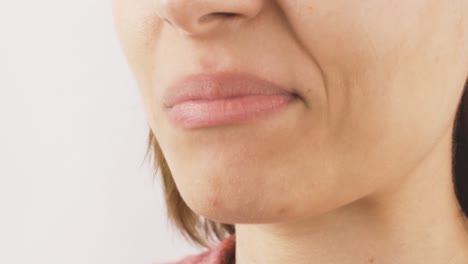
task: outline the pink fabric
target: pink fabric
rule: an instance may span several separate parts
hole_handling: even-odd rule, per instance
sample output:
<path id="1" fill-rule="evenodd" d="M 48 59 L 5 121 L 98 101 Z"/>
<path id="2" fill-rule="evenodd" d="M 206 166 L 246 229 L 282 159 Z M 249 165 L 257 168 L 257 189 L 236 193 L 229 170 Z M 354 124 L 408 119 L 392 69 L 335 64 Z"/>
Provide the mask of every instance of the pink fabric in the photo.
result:
<path id="1" fill-rule="evenodd" d="M 231 235 L 223 240 L 217 245 L 213 248 L 200 254 L 187 256 L 181 260 L 171 263 L 167 264 L 229 264 L 229 260 L 232 258 L 233 260 L 235 256 L 235 235 Z"/>

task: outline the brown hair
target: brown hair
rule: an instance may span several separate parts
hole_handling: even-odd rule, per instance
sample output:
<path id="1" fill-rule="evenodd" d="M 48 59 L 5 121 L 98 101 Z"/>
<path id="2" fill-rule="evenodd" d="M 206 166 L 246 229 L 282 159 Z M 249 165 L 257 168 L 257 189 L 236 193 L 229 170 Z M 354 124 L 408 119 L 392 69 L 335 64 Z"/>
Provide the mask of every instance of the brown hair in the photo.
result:
<path id="1" fill-rule="evenodd" d="M 231 234 L 235 234 L 235 229 L 234 225 L 218 223 L 199 216 L 188 207 L 182 198 L 176 186 L 164 156 L 152 131 L 150 129 L 148 139 L 148 144 L 145 158 L 149 153 L 153 153 L 154 159 L 155 175 L 160 168 L 166 203 L 167 214 L 172 223 L 181 231 L 182 235 L 190 241 L 202 246 L 209 247 L 210 241 L 214 239 L 220 240 Z M 468 80 L 459 104 L 454 124 L 453 143 L 452 151 L 453 159 L 453 180 L 455 188 L 455 192 L 463 212 L 468 217 L 468 91 Z"/>
<path id="2" fill-rule="evenodd" d="M 468 217 L 468 91 L 468 80 L 465 85 L 462 97 L 459 104 L 454 124 L 453 141 L 452 149 L 453 161 L 453 181 L 455 188 L 455 192 L 463 213 Z"/>
<path id="3" fill-rule="evenodd" d="M 192 211 L 183 200 L 178 190 L 161 149 L 151 129 L 149 132 L 147 149 L 145 158 L 151 151 L 155 159 L 153 161 L 155 169 L 155 175 L 160 168 L 166 204 L 167 214 L 172 223 L 181 231 L 182 235 L 190 241 L 205 247 L 209 247 L 210 241 L 214 239 L 221 240 L 231 234 L 235 233 L 234 225 L 222 224 L 203 218 Z"/>

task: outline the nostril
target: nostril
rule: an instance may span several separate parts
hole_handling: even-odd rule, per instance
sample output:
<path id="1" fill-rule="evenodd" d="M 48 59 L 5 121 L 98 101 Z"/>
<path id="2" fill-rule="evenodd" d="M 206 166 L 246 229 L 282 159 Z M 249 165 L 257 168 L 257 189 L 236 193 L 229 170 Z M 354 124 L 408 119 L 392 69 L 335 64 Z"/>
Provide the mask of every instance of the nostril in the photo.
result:
<path id="1" fill-rule="evenodd" d="M 202 16 L 199 20 L 199 22 L 206 22 L 213 19 L 220 18 L 228 18 L 236 16 L 240 15 L 239 14 L 230 12 L 215 12 Z"/>
<path id="2" fill-rule="evenodd" d="M 228 17 L 237 15 L 235 13 L 223 12 L 214 12 L 216 13 L 212 13 L 212 15 L 224 16 Z"/>

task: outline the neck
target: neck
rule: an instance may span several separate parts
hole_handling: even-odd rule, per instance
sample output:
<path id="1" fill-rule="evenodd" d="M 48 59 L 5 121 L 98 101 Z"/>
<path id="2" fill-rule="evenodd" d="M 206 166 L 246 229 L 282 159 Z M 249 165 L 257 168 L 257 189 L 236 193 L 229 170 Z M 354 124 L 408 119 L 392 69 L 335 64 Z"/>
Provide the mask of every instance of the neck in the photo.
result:
<path id="1" fill-rule="evenodd" d="M 365 263 L 394 264 L 413 264 L 417 263 L 432 264 L 457 264 L 468 263 L 468 224 L 462 213 L 455 195 L 452 180 L 451 151 L 451 135 L 447 135 L 444 139 L 413 172 L 402 180 L 342 207 L 331 210 L 324 214 L 291 222 L 285 222 L 269 224 L 236 224 L 236 264 L 265 263 L 273 264 L 280 263 L 360 264 Z"/>

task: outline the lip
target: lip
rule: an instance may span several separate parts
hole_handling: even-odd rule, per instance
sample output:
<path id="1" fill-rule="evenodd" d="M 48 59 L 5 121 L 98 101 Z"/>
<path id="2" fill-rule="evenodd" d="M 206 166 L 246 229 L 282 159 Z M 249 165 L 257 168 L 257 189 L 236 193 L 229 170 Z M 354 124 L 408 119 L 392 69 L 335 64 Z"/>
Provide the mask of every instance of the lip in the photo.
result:
<path id="1" fill-rule="evenodd" d="M 166 89 L 162 99 L 170 121 L 177 126 L 188 128 L 196 128 L 216 126 L 255 120 L 257 118 L 268 116 L 285 108 L 293 101 L 299 97 L 291 87 L 283 86 L 269 80 L 247 73 L 218 72 L 211 74 L 206 73 L 189 75 L 176 81 Z"/>

